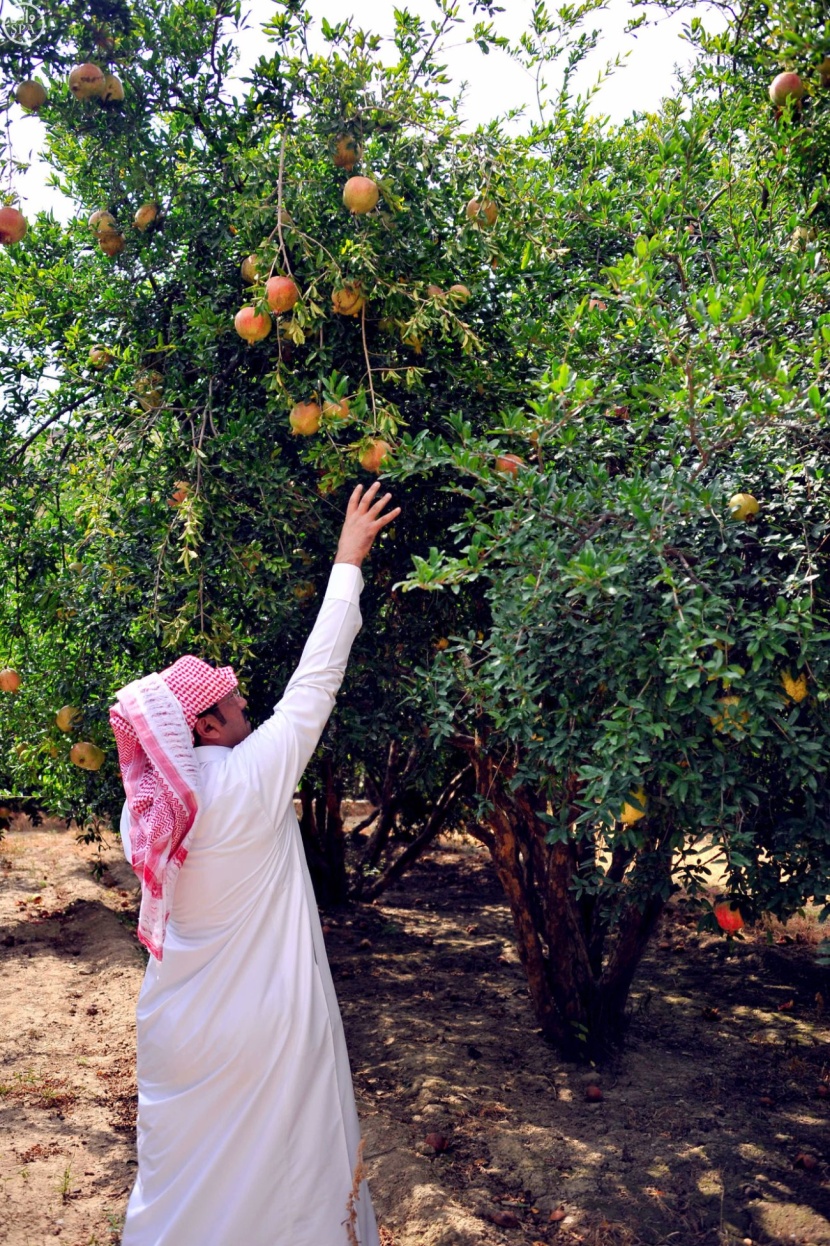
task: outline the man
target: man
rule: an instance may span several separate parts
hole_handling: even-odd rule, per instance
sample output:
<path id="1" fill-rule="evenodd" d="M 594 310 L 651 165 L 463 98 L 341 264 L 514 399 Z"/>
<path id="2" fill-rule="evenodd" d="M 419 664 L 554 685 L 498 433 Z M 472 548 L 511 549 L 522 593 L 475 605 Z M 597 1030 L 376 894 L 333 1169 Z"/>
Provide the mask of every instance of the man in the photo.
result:
<path id="1" fill-rule="evenodd" d="M 293 805 L 293 795 L 329 716 L 359 626 L 360 567 L 379 531 L 399 514 L 376 484 L 351 496 L 324 602 L 300 662 L 270 720 L 253 732 L 233 672 L 188 657 L 121 690 L 111 714 L 127 798 L 121 825 L 126 854 L 143 885 L 138 935 L 152 953 L 137 1005 L 138 1175 L 128 1206 L 121 1246 L 378 1246 L 378 1233 L 366 1183 L 359 1180 L 359 1131 L 344 1035 Z"/>

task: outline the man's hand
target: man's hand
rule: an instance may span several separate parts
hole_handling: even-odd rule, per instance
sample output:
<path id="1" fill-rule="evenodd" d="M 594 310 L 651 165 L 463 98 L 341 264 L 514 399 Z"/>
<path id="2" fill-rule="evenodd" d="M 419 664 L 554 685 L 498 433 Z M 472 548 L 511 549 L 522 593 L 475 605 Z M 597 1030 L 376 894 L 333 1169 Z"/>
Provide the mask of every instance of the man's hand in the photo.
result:
<path id="1" fill-rule="evenodd" d="M 391 499 L 391 493 L 377 498 L 380 482 L 374 482 L 364 493 L 363 486 L 358 485 L 350 497 L 334 563 L 350 563 L 359 567 L 369 552 L 378 533 L 387 525 L 396 519 L 401 512 L 399 507 L 383 514 L 384 509 Z"/>

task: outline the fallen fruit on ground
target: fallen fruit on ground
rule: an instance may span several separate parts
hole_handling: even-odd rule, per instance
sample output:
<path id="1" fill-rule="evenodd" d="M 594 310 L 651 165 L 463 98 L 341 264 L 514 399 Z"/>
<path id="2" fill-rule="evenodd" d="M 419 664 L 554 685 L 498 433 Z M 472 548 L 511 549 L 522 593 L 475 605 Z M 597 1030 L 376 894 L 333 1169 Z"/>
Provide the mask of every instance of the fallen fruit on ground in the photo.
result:
<path id="1" fill-rule="evenodd" d="M 718 698 L 717 704 L 721 707 L 721 712 L 710 717 L 710 721 L 717 732 L 723 732 L 728 726 L 740 731 L 743 729 L 743 725 L 749 721 L 749 712 L 745 710 L 738 712 L 737 707 L 740 703 L 740 698 L 732 695 Z"/>
<path id="2" fill-rule="evenodd" d="M 491 200 L 481 200 L 474 198 L 469 201 L 466 206 L 466 214 L 469 220 L 481 226 L 491 227 L 499 216 L 499 210 L 497 204 Z"/>
<path id="3" fill-rule="evenodd" d="M 379 473 L 386 457 L 392 453 L 392 446 L 383 439 L 372 439 L 360 454 L 359 459 L 360 465 L 366 470 L 373 473 Z"/>
<path id="4" fill-rule="evenodd" d="M 521 457 L 511 453 L 497 456 L 495 463 L 495 467 L 500 472 L 516 476 L 520 467 L 525 466 L 524 461 Z"/>
<path id="5" fill-rule="evenodd" d="M 339 168 L 350 169 L 359 162 L 362 156 L 362 149 L 355 138 L 348 134 L 341 134 L 336 139 L 333 147 L 332 156 L 334 165 Z"/>
<path id="6" fill-rule="evenodd" d="M 291 278 L 283 276 L 272 276 L 266 283 L 265 292 L 267 301 L 271 310 L 279 314 L 289 311 L 293 308 L 300 296 L 299 289 Z"/>
<path id="7" fill-rule="evenodd" d="M 101 95 L 105 84 L 105 75 L 99 66 L 91 62 L 86 62 L 72 69 L 69 75 L 68 82 L 69 88 L 74 97 L 79 100 L 84 100 Z"/>
<path id="8" fill-rule="evenodd" d="M 735 933 L 745 927 L 745 922 L 738 906 L 731 902 L 723 901 L 716 904 L 713 910 L 715 918 L 719 926 L 727 933 Z"/>
<path id="9" fill-rule="evenodd" d="M 759 509 L 759 503 L 753 495 L 746 493 L 738 493 L 731 497 L 728 504 L 732 518 L 743 520 L 758 513 Z"/>
<path id="10" fill-rule="evenodd" d="M 565 1219 L 567 1214 L 564 1208 L 561 1207 L 550 1212 L 549 1219 L 550 1222 L 558 1223 Z"/>
<path id="11" fill-rule="evenodd" d="M 10 206 L 0 207 L 0 245 L 11 245 L 20 241 L 25 236 L 27 229 L 27 223 L 25 218 L 19 210 Z"/>
<path id="12" fill-rule="evenodd" d="M 21 685 L 21 678 L 18 672 L 12 668 L 6 668 L 0 671 L 0 691 L 7 692 L 17 692 Z"/>
<path id="13" fill-rule="evenodd" d="M 805 87 L 799 75 L 793 72 L 783 72 L 775 77 L 769 87 L 769 96 L 773 104 L 779 107 L 783 106 L 790 99 L 796 102 L 800 101 L 805 93 Z"/>
<path id="14" fill-rule="evenodd" d="M 34 80 L 26 80 L 15 89 L 15 98 L 18 104 L 28 111 L 35 112 L 46 102 L 47 93 L 44 87 L 38 82 Z"/>
<path id="15" fill-rule="evenodd" d="M 107 72 L 104 76 L 104 81 L 100 92 L 100 96 L 103 101 L 109 103 L 120 102 L 124 100 L 124 89 L 121 80 L 115 75 Z"/>
<path id="16" fill-rule="evenodd" d="M 163 376 L 155 370 L 141 372 L 136 379 L 135 388 L 139 403 L 145 411 L 152 411 L 160 408 L 163 400 Z"/>
<path id="17" fill-rule="evenodd" d="M 624 802 L 619 819 L 624 825 L 632 825 L 645 816 L 647 811 L 647 796 L 642 786 L 630 792 L 631 799 L 637 803 Z"/>
<path id="18" fill-rule="evenodd" d="M 235 315 L 234 325 L 237 333 L 249 343 L 253 343 L 263 340 L 271 332 L 272 322 L 269 315 L 258 313 L 253 305 L 245 305 Z"/>
<path id="19" fill-rule="evenodd" d="M 154 203 L 149 202 L 141 205 L 137 210 L 134 216 L 134 224 L 137 229 L 143 232 L 157 219 L 158 213 L 158 205 Z"/>
<path id="20" fill-rule="evenodd" d="M 95 345 L 90 349 L 88 357 L 89 365 L 99 371 L 114 361 L 114 355 L 103 346 L 99 345 Z"/>
<path id="21" fill-rule="evenodd" d="M 372 179 L 362 176 L 352 176 L 346 183 L 343 190 L 343 202 L 350 212 L 357 215 L 367 213 L 375 207 L 379 199 L 379 189 L 377 185 Z"/>
<path id="22" fill-rule="evenodd" d="M 80 741 L 73 745 L 69 754 L 70 761 L 75 765 L 85 770 L 96 771 L 103 765 L 105 758 L 103 750 L 93 743 L 86 741 Z"/>
<path id="23" fill-rule="evenodd" d="M 68 705 L 63 707 L 56 713 L 55 720 L 57 726 L 62 732 L 70 732 L 74 723 L 80 716 L 80 711 L 74 706 Z"/>
<path id="24" fill-rule="evenodd" d="M 425 1144 L 433 1149 L 437 1153 L 445 1152 L 449 1146 L 449 1140 L 442 1134 L 435 1132 L 430 1132 L 424 1139 Z"/>
<path id="25" fill-rule="evenodd" d="M 781 681 L 786 693 L 794 702 L 799 703 L 806 698 L 808 690 L 807 685 L 807 678 L 806 674 L 802 673 L 794 680 L 788 671 L 783 671 L 781 677 Z"/>
<path id="26" fill-rule="evenodd" d="M 250 254 L 243 262 L 240 270 L 243 281 L 247 284 L 254 284 L 258 278 L 258 258 L 256 254 Z"/>
<path id="27" fill-rule="evenodd" d="M 601 1087 L 594 1083 L 589 1083 L 585 1089 L 585 1098 L 590 1102 L 598 1102 L 602 1100 L 604 1096 Z"/>
<path id="28" fill-rule="evenodd" d="M 500 1210 L 496 1210 L 489 1213 L 488 1220 L 498 1227 L 511 1228 L 516 1228 L 520 1226 L 520 1222 L 517 1216 L 512 1212 Z"/>
<path id="29" fill-rule="evenodd" d="M 321 408 L 315 400 L 296 404 L 289 415 L 289 421 L 292 431 L 295 435 L 308 436 L 315 434 L 319 430 L 321 418 Z"/>
<path id="30" fill-rule="evenodd" d="M 449 640 L 445 637 L 440 637 L 435 643 L 435 648 L 440 651 L 445 650 L 449 645 Z"/>
<path id="31" fill-rule="evenodd" d="M 348 316 L 355 316 L 359 314 L 364 306 L 365 300 L 359 283 L 347 283 L 332 293 L 332 308 L 338 314 Z"/>

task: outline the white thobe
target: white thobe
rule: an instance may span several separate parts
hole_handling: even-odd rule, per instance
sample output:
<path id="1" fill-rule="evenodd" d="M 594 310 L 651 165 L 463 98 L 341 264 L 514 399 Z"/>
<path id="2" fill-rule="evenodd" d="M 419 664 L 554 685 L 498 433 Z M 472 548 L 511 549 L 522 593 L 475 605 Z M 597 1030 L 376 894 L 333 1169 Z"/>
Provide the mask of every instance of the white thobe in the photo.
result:
<path id="1" fill-rule="evenodd" d="M 338 563 L 300 662 L 271 718 L 235 748 L 198 747 L 201 778 L 200 807 L 176 885 L 161 961 L 150 959 L 137 1004 L 138 1174 L 128 1205 L 121 1246 L 349 1246 L 347 1206 L 358 1156 L 359 1130 L 344 1034 L 293 803 L 293 794 L 330 714 L 361 619 L 358 602 L 363 579 L 358 568 Z M 360 1186 L 354 1227 L 360 1246 L 378 1246 L 379 1238 L 366 1182 Z M 122 816 L 122 835 L 129 855 L 129 836 Z"/>

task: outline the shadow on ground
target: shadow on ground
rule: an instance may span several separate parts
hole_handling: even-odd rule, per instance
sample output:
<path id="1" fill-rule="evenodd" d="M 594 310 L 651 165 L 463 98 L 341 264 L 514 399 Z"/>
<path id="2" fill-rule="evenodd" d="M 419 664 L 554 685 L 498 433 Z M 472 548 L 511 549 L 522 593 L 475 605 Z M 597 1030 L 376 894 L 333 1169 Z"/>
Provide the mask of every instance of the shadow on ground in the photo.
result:
<path id="1" fill-rule="evenodd" d="M 539 1036 L 511 938 L 511 923 L 484 854 L 465 846 L 425 861 L 380 904 L 327 920 L 327 942 L 346 1022 L 380 1218 L 392 1229 L 396 1246 L 471 1246 L 475 1244 L 561 1242 L 695 1246 L 743 1243 L 830 1245 L 830 1184 L 827 1164 L 830 1103 L 815 1096 L 830 1061 L 830 1034 L 820 1006 L 829 989 L 809 950 L 794 945 L 783 951 L 747 941 L 726 958 L 722 940 L 698 935 L 681 905 L 672 909 L 636 986 L 627 1048 L 599 1072 L 562 1062 Z M 605 1097 L 594 1105 L 584 1098 L 588 1081 L 598 1081 Z M 437 1133 L 447 1140 L 448 1150 L 437 1154 L 423 1139 Z"/>

